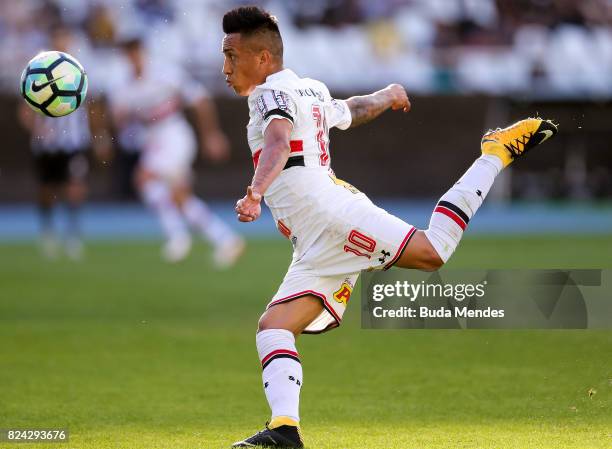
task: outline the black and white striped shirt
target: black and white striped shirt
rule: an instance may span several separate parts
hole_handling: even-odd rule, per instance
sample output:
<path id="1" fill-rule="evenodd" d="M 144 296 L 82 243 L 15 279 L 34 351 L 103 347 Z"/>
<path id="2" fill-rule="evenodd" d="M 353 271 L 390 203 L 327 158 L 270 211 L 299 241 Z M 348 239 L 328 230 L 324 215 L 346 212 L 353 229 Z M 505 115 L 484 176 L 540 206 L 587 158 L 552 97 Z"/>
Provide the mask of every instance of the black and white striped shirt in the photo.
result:
<path id="1" fill-rule="evenodd" d="M 84 104 L 80 109 L 68 115 L 60 117 L 48 117 L 40 115 L 35 116 L 31 139 L 31 146 L 34 153 L 53 153 L 58 152 L 71 153 L 85 150 L 90 146 L 91 138 L 86 107 Z"/>

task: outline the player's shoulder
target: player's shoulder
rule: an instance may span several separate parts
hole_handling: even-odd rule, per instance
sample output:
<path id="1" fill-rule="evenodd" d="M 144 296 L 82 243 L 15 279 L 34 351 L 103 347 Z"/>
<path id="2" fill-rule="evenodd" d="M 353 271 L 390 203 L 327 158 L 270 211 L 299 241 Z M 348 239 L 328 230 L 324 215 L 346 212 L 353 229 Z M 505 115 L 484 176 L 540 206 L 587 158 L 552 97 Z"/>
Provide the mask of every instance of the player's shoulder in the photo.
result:
<path id="1" fill-rule="evenodd" d="M 265 82 L 257 86 L 251 96 L 257 96 L 269 91 L 279 91 L 284 92 L 292 97 L 296 97 L 303 96 L 305 92 L 311 93 L 310 89 L 319 92 L 324 93 L 329 97 L 329 91 L 326 85 L 322 82 L 313 78 L 301 77 L 289 69 L 286 69 L 268 77 Z"/>
<path id="2" fill-rule="evenodd" d="M 263 95 L 273 95 L 280 92 L 290 96 L 290 98 L 294 96 L 292 85 L 284 80 L 274 80 L 272 81 L 267 81 L 264 83 L 257 86 L 250 95 L 250 99 L 255 100 Z"/>

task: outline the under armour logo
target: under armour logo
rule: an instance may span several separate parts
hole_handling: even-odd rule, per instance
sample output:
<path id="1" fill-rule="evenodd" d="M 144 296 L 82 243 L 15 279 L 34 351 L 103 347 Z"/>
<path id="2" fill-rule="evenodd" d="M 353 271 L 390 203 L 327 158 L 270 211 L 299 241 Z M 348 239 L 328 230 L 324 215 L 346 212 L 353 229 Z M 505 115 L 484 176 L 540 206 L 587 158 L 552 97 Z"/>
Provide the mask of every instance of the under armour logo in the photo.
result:
<path id="1" fill-rule="evenodd" d="M 480 197 L 482 196 L 482 192 L 480 190 L 476 190 L 476 194 Z"/>
<path id="2" fill-rule="evenodd" d="M 381 263 L 383 263 L 387 260 L 385 259 L 391 255 L 391 253 L 384 250 L 381 251 L 381 252 L 383 256 L 377 260 L 381 261 L 379 262 Z"/>
<path id="3" fill-rule="evenodd" d="M 297 379 L 293 376 L 288 376 L 288 378 L 289 380 L 295 382 L 299 387 L 301 384 L 301 383 L 299 379 L 295 380 Z"/>

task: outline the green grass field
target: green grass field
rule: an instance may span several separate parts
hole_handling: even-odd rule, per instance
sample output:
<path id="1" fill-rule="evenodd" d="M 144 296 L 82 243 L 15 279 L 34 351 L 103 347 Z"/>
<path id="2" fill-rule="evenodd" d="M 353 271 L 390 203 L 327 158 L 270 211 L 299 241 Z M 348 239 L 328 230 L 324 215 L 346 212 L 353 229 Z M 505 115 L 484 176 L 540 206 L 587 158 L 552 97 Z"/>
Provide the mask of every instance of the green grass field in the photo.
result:
<path id="1" fill-rule="evenodd" d="M 258 316 L 282 279 L 291 254 L 287 241 L 251 241 L 248 254 L 232 272 L 213 273 L 203 246 L 185 263 L 168 267 L 158 259 L 158 246 L 153 243 L 98 243 L 90 245 L 84 263 L 42 261 L 33 245 L 7 245 L 0 247 L 0 427 L 68 427 L 71 437 L 68 444 L 0 444 L 1 448 L 223 448 L 261 428 L 269 415 L 261 385 L 261 375 L 254 344 L 254 332 Z M 612 331 L 532 331 L 360 330 L 358 294 L 354 294 L 341 329 L 319 336 L 303 336 L 298 342 L 304 368 L 301 410 L 304 435 L 309 449 L 504 448 L 612 448 Z M 467 238 L 448 267 L 495 268 L 539 267 L 544 268 L 612 268 L 612 237 Z M 589 388 L 597 391 L 589 398 Z"/>

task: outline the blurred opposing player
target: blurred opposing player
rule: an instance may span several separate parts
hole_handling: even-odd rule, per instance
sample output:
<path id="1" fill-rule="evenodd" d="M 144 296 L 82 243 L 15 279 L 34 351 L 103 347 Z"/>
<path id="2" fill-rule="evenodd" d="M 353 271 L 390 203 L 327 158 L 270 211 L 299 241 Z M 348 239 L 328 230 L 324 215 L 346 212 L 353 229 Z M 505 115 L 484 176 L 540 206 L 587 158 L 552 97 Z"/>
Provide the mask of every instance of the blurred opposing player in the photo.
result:
<path id="1" fill-rule="evenodd" d="M 436 205 L 428 229 L 421 231 L 376 206 L 363 194 L 347 183 L 336 178 L 330 168 L 329 128 L 336 127 L 343 130 L 369 122 L 388 109 L 409 111 L 410 103 L 404 88 L 395 84 L 369 95 L 349 98 L 345 101 L 332 99 L 326 85 L 316 80 L 298 77 L 293 71 L 283 68 L 283 44 L 275 18 L 257 7 L 240 7 L 226 13 L 223 19 L 223 52 L 225 56 L 223 70 L 228 84 L 237 94 L 248 97 L 250 119 L 247 130 L 255 168 L 254 177 L 245 197 L 237 202 L 236 209 L 239 220 L 249 222 L 260 217 L 263 194 L 279 229 L 294 244 L 293 260 L 279 289 L 259 321 L 256 344 L 263 371 L 263 386 L 273 417 L 264 430 L 242 441 L 235 443 L 233 447 L 303 447 L 299 427 L 299 396 L 303 380 L 301 364 L 294 337 L 303 333 L 318 333 L 338 327 L 361 269 L 387 269 L 393 266 L 435 271 L 448 260 L 456 248 L 468 223 L 486 196 L 497 174 L 516 158 L 553 135 L 558 130 L 552 123 L 538 119 L 526 119 L 506 129 L 485 134 L 481 144 L 482 155 Z"/>
<path id="2" fill-rule="evenodd" d="M 119 133 L 139 132 L 142 148 L 136 175 L 136 183 L 144 201 L 158 216 L 167 239 L 162 251 L 164 258 L 171 262 L 180 261 L 188 255 L 192 244 L 189 226 L 198 231 L 214 245 L 214 262 L 220 269 L 232 265 L 245 249 L 243 239 L 236 234 L 213 213 L 192 191 L 192 164 L 196 155 L 197 140 L 192 128 L 183 115 L 184 106 L 193 109 L 196 118 L 195 123 L 202 142 L 202 153 L 214 161 L 224 161 L 229 155 L 228 141 L 218 126 L 214 107 L 202 86 L 187 77 L 179 70 L 160 61 L 157 65 L 147 54 L 142 42 L 138 38 L 124 42 L 123 47 L 131 68 L 132 76 L 130 80 L 115 88 L 109 94 L 110 105 L 115 124 Z"/>
<path id="3" fill-rule="evenodd" d="M 67 235 L 64 241 L 66 254 L 73 259 L 78 259 L 82 256 L 83 248 L 79 223 L 79 211 L 86 194 L 85 180 L 88 170 L 88 164 L 86 153 L 91 144 L 91 139 L 87 108 L 81 108 L 68 115 L 54 118 L 37 114 L 22 102 L 18 112 L 20 122 L 31 134 L 31 147 L 34 154 L 35 169 L 39 184 L 38 207 L 41 225 L 41 243 L 44 254 L 51 259 L 59 256 L 60 240 L 53 227 L 53 210 L 58 198 L 65 198 L 68 206 L 68 222 Z M 70 53 L 73 39 L 71 30 L 63 25 L 58 25 L 50 32 L 50 41 L 51 49 Z"/>

